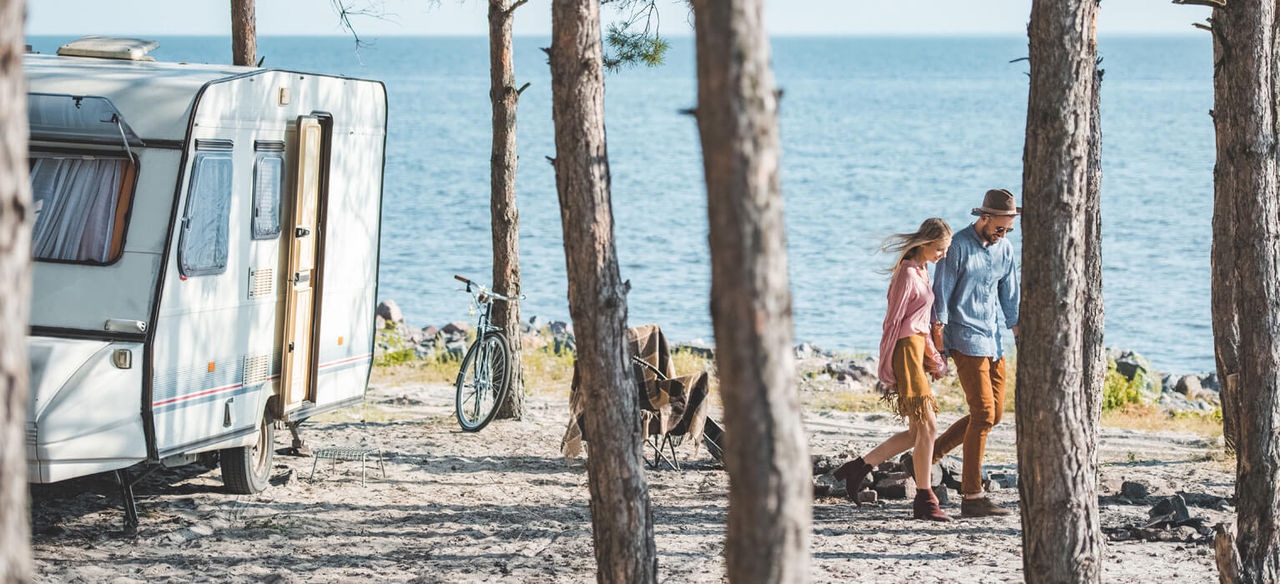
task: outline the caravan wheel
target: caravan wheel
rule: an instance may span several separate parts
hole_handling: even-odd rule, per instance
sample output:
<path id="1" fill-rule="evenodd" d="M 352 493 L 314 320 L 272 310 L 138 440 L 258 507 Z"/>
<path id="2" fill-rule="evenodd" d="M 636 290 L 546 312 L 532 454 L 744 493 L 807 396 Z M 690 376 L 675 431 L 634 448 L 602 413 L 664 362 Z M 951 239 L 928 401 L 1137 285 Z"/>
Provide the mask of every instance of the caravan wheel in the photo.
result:
<path id="1" fill-rule="evenodd" d="M 265 490 L 269 484 L 274 452 L 274 426 L 270 416 L 264 414 L 259 427 L 257 442 L 250 446 L 220 450 L 221 467 L 224 482 L 229 492 L 236 494 L 254 494 Z"/>

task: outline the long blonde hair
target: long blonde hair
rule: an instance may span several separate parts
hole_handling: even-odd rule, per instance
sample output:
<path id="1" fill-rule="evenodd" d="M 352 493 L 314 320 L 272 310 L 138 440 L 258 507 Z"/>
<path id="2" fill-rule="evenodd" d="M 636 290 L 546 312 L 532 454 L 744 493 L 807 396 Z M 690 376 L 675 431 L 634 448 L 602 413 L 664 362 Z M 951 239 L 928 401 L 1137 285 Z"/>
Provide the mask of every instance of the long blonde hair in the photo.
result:
<path id="1" fill-rule="evenodd" d="M 913 233 L 902 233 L 894 234 L 885 239 L 881 247 L 881 251 L 896 254 L 896 260 L 891 268 L 887 270 L 891 275 L 896 275 L 905 259 L 915 259 L 921 247 L 930 243 L 947 239 L 952 236 L 952 231 L 948 224 L 941 218 L 928 218 L 922 223 L 917 231 Z"/>

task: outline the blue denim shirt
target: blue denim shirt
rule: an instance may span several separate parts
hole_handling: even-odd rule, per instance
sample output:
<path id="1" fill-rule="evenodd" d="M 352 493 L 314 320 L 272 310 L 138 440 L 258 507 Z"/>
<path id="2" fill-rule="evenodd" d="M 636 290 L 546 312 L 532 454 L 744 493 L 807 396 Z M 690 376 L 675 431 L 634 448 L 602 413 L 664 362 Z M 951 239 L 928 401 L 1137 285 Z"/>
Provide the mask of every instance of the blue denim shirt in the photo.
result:
<path id="1" fill-rule="evenodd" d="M 933 287 L 934 294 L 933 321 L 944 323 L 943 351 L 954 349 L 968 356 L 1003 357 L 1000 319 L 1007 328 L 1018 324 L 1020 296 L 1020 279 L 1015 250 L 1006 237 L 991 245 L 984 245 L 972 224 L 955 234 L 947 256 L 938 262 Z"/>

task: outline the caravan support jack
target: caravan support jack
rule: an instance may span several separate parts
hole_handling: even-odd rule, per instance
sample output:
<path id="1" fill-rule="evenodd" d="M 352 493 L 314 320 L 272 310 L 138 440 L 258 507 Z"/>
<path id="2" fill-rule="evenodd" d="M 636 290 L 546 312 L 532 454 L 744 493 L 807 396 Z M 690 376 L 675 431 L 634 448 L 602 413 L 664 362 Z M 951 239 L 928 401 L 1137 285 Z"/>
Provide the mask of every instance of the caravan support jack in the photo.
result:
<path id="1" fill-rule="evenodd" d="M 300 435 L 298 429 L 302 421 L 294 421 L 292 422 L 287 422 L 286 425 L 290 432 L 292 437 L 292 443 L 289 454 L 296 456 L 300 456 L 304 457 L 313 455 L 314 453 L 310 446 L 308 446 Z"/>
<path id="2" fill-rule="evenodd" d="M 114 472 L 115 477 L 120 489 L 125 515 L 124 530 L 129 533 L 135 533 L 139 523 L 137 507 L 132 487 L 152 473 L 162 467 L 162 465 L 155 465 L 130 481 L 128 469 L 119 469 Z"/>

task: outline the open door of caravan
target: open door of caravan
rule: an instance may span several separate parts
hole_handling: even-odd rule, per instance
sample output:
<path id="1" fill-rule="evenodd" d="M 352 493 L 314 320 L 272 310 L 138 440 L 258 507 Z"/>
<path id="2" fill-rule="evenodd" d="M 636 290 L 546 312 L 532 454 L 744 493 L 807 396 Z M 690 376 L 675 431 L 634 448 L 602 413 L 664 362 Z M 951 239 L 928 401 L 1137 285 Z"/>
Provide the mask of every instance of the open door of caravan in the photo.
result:
<path id="1" fill-rule="evenodd" d="M 318 249 L 318 211 L 321 195 L 324 130 L 317 116 L 301 116 L 298 121 L 295 192 L 292 204 L 292 224 L 286 234 L 287 270 L 284 329 L 281 348 L 282 362 L 278 418 L 285 418 L 288 412 L 298 409 L 311 397 L 316 367 L 313 338 L 317 323 L 314 319 L 317 253 Z"/>

